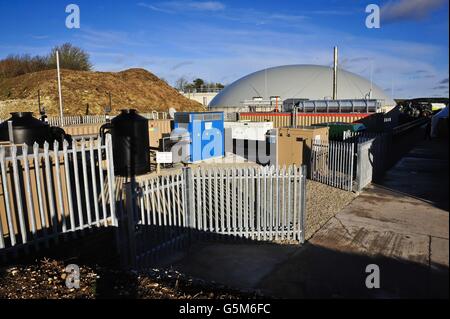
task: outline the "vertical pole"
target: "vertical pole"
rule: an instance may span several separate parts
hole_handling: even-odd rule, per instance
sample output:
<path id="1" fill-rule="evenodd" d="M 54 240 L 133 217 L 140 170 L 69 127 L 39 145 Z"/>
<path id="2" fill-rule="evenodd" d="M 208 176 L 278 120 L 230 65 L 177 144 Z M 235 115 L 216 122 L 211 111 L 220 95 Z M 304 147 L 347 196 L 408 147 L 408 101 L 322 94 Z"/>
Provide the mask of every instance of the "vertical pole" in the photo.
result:
<path id="1" fill-rule="evenodd" d="M 336 100 L 337 98 L 337 76 L 338 58 L 338 49 L 336 45 L 334 48 L 334 54 L 333 73 L 333 100 Z"/>
<path id="2" fill-rule="evenodd" d="M 56 55 L 57 71 L 58 86 L 59 100 L 60 112 L 61 124 L 62 128 L 64 126 L 63 117 L 64 119 L 63 112 L 63 108 L 61 84 L 60 68 L 59 57 L 59 53 L 60 52 L 56 51 Z"/>
<path id="3" fill-rule="evenodd" d="M 13 123 L 12 121 L 8 121 L 8 126 L 9 142 L 12 144 L 14 144 L 14 140 L 13 127 Z"/>
<path id="4" fill-rule="evenodd" d="M 133 188 L 133 183 L 128 183 L 124 184 L 125 189 L 126 199 L 126 209 L 124 218 L 127 226 L 126 230 L 128 242 L 129 259 L 126 266 L 133 268 L 132 269 L 136 268 L 137 257 L 135 235 L 135 229 L 134 225 L 135 219 L 135 199 L 134 195 L 135 191 Z"/>
<path id="5" fill-rule="evenodd" d="M 373 85 L 373 60 L 372 58 L 370 65 L 370 86 L 369 99 L 372 99 Z"/>
<path id="6" fill-rule="evenodd" d="M 188 167 L 184 167 L 183 170 L 183 175 L 184 185 L 183 190 L 185 193 L 184 210 L 186 213 L 186 223 L 187 227 L 192 228 L 194 227 L 194 220 L 192 217 L 194 213 L 194 185 L 193 174 L 192 169 Z"/>
<path id="7" fill-rule="evenodd" d="M 41 115 L 41 109 L 40 94 L 40 88 L 38 91 L 38 110 Z"/>
<path id="8" fill-rule="evenodd" d="M 106 139 L 105 150 L 107 162 L 107 172 L 109 192 L 109 199 L 110 209 L 112 224 L 117 227 L 117 217 L 115 211 L 115 182 L 114 165 L 114 161 L 112 145 L 112 138 L 111 134 L 107 134 Z"/>
<path id="9" fill-rule="evenodd" d="M 13 214 L 10 201 L 10 196 L 8 187 L 7 176 L 8 173 L 7 170 L 8 169 L 6 159 L 5 148 L 1 146 L 0 151 L 0 170 L 1 174 L 0 174 L 3 191 L 4 196 L 5 200 L 6 218 L 8 227 L 10 243 L 12 247 L 16 245 L 16 234 L 13 223 L 12 214 Z M 2 237 L 2 241 L 4 240 Z"/>
<path id="10" fill-rule="evenodd" d="M 299 241 L 302 245 L 305 241 L 305 234 L 306 226 L 305 228 L 306 216 L 306 179 L 307 169 L 306 165 L 302 165 L 301 170 L 300 191 L 301 195 L 300 196 L 300 215 L 299 213 L 300 221 L 299 219 L 300 227 Z"/>
<path id="11" fill-rule="evenodd" d="M 356 168 L 356 191 L 359 192 L 362 190 L 362 178 L 361 174 L 362 168 L 362 147 L 361 143 L 358 143 L 357 146 L 357 150 L 356 161 L 357 159 Z"/>
<path id="12" fill-rule="evenodd" d="M 22 195 L 19 177 L 19 171 L 17 161 L 17 146 L 13 144 L 11 151 L 11 158 L 13 169 L 14 190 L 16 194 L 17 213 L 19 221 L 21 240 L 22 238 L 22 244 L 27 244 L 27 229 L 25 225 L 24 209 L 22 199 Z M 5 183 L 4 187 L 8 187 Z M 28 248 L 26 245 L 26 251 Z"/>
<path id="13" fill-rule="evenodd" d="M 353 184 L 354 160 L 354 143 L 351 143 L 350 146 L 349 154 L 350 158 L 350 174 L 349 185 L 350 191 L 353 191 Z"/>

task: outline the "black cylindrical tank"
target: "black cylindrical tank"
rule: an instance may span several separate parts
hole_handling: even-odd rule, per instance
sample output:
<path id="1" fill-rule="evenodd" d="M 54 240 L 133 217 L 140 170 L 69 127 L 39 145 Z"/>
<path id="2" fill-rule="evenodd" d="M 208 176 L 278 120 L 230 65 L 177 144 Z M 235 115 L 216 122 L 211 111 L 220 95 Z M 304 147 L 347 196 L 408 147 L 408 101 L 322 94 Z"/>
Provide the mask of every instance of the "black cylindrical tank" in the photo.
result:
<path id="1" fill-rule="evenodd" d="M 36 142 L 42 147 L 45 141 L 52 142 L 52 137 L 50 127 L 49 125 L 33 117 L 33 112 L 14 112 L 16 113 L 11 113 L 12 117 L 6 121 L 0 124 L 0 141 L 10 141 L 8 126 L 8 121 L 12 121 L 14 144 L 25 144 L 32 146 Z"/>
<path id="2" fill-rule="evenodd" d="M 144 174 L 150 171 L 149 137 L 148 120 L 138 114 L 136 110 L 131 109 L 124 110 L 109 123 L 102 126 L 101 131 L 102 136 L 107 129 L 111 133 L 112 137 L 115 174 L 122 176 L 130 176 Z"/>
<path id="3" fill-rule="evenodd" d="M 71 143 L 71 136 L 65 134 L 64 130 L 58 127 L 50 127 L 48 124 L 33 117 L 33 112 L 14 112 L 16 113 L 11 113 L 12 117 L 4 122 L 0 124 L 0 141 L 10 141 L 8 121 L 12 121 L 13 137 L 14 144 L 26 144 L 31 147 L 32 147 L 35 142 L 42 148 L 47 140 L 51 149 L 53 148 L 53 142 L 58 139 L 60 150 L 62 147 L 64 139 Z"/>

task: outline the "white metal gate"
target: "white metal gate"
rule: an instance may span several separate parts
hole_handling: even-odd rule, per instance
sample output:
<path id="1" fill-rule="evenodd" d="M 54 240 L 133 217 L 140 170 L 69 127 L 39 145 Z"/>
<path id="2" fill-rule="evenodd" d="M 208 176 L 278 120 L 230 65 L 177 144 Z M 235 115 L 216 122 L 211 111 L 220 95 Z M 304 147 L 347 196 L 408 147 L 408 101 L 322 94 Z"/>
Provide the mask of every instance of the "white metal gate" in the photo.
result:
<path id="1" fill-rule="evenodd" d="M 193 197 L 191 227 L 207 233 L 213 233 L 257 240 L 290 240 L 303 241 L 303 197 L 304 185 L 302 180 L 303 175 L 300 167 L 277 168 L 273 167 L 217 169 L 197 169 L 193 171 L 193 185 L 191 197 Z"/>
<path id="2" fill-rule="evenodd" d="M 303 243 L 305 234 L 306 168 L 294 167 L 285 168 L 265 167 L 243 168 L 183 169 L 182 173 L 156 177 L 134 183 L 126 183 L 126 209 L 122 210 L 123 225 L 127 225 L 121 232 L 124 246 L 121 250 L 126 252 L 123 263 L 135 268 L 147 267 L 163 254 L 186 246 L 192 238 L 199 238 L 243 239 L 263 241 L 282 240 Z"/>
<path id="3" fill-rule="evenodd" d="M 355 144 L 353 143 L 332 141 L 326 142 L 316 141 L 312 142 L 310 173 L 310 178 L 315 181 L 348 191 L 353 191 L 354 166 Z"/>

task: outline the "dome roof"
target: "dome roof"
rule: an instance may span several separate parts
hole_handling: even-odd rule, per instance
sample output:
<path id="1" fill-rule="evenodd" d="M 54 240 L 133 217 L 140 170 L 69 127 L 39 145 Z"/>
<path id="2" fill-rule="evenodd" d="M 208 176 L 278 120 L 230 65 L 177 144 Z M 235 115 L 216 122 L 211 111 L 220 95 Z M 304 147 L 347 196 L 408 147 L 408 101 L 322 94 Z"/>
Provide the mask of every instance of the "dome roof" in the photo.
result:
<path id="1" fill-rule="evenodd" d="M 242 102 L 246 100 L 251 100 L 255 97 L 261 97 L 268 100 L 271 96 L 278 96 L 283 100 L 291 98 L 302 98 L 314 100 L 331 99 L 332 93 L 332 87 L 333 69 L 325 66 L 311 65 L 285 65 L 266 69 L 248 75 L 238 80 L 227 86 L 210 102 L 209 107 L 234 107 L 243 106 Z M 364 78 L 356 74 L 339 69 L 337 76 L 337 99 L 362 99 L 366 98 L 371 86 L 370 82 Z M 384 101 L 383 105 L 395 105 L 394 101 L 384 94 L 383 90 L 372 84 L 372 98 Z"/>

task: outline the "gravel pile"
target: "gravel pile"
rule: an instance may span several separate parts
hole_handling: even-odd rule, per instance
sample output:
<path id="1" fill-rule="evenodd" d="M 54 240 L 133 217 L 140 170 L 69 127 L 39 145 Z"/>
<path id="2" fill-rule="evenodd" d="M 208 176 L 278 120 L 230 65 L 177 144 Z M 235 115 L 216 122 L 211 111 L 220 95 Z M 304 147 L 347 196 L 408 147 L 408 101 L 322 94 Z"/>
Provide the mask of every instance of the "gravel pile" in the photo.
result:
<path id="1" fill-rule="evenodd" d="M 320 229 L 329 219 L 335 215 L 352 201 L 356 196 L 354 193 L 346 191 L 313 181 L 309 180 L 307 182 L 307 200 L 306 205 L 307 209 L 306 224 L 306 239 L 310 239 L 316 231 Z"/>
<path id="2" fill-rule="evenodd" d="M 112 298 L 168 299 L 250 299 L 257 298 L 262 296 L 230 289 L 224 286 L 188 277 L 175 271 L 154 269 L 144 274 L 88 266 L 80 265 L 80 288 L 67 288 L 66 281 L 68 274 L 64 269 L 68 264 L 60 261 L 44 259 L 32 265 L 11 267 L 0 269 L 0 299 L 77 299 Z"/>

